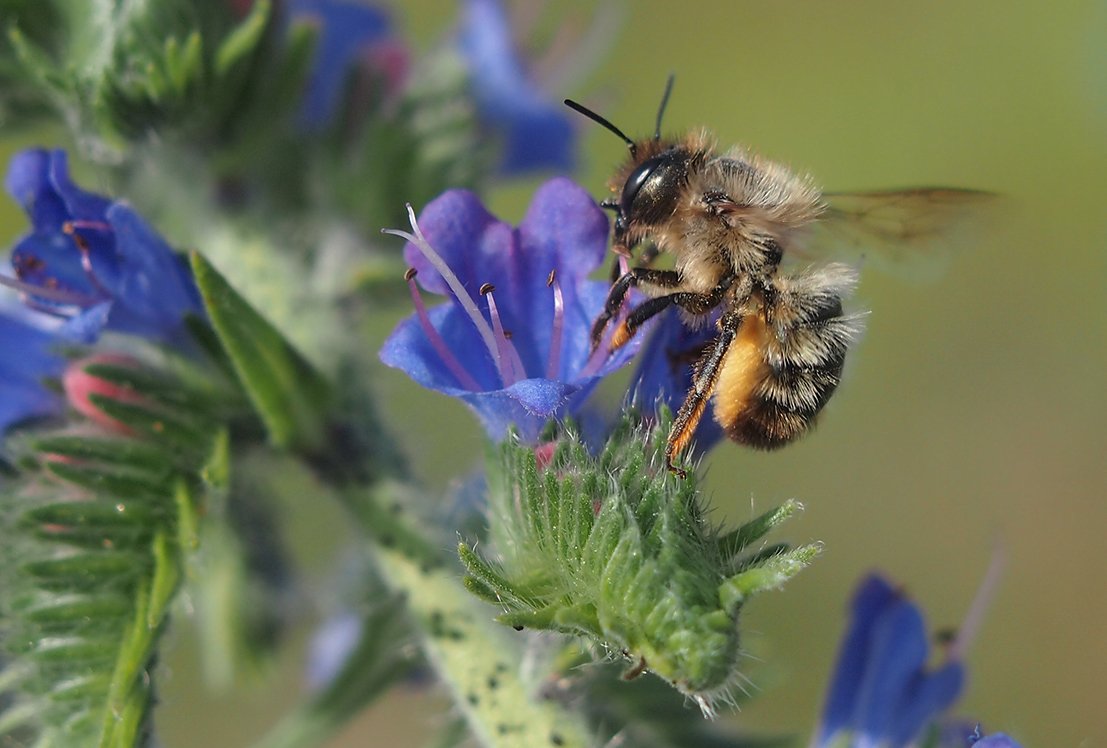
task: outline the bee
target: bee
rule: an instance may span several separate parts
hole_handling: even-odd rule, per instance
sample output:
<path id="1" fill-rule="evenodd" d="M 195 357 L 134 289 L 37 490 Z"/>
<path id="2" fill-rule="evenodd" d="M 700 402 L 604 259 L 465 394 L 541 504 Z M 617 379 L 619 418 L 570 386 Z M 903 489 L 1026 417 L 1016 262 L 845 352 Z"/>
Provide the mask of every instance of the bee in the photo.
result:
<path id="1" fill-rule="evenodd" d="M 717 312 L 717 335 L 703 349 L 694 365 L 692 384 L 672 423 L 665 454 L 667 468 L 683 478 L 687 473 L 674 463 L 687 446 L 713 396 L 715 418 L 732 441 L 767 451 L 782 447 L 808 432 L 840 382 L 847 351 L 861 330 L 861 315 L 844 313 L 842 302 L 857 285 L 856 265 L 836 262 L 810 268 L 786 267 L 784 259 L 816 255 L 826 244 L 852 249 L 888 246 L 904 250 L 925 250 L 965 205 L 988 195 L 977 191 L 940 188 L 835 195 L 823 193 L 809 177 L 738 146 L 720 155 L 708 131 L 693 132 L 678 138 L 661 137 L 661 122 L 674 82 L 670 77 L 660 104 L 653 136 L 635 141 L 608 120 L 573 100 L 564 103 L 624 140 L 630 153 L 609 182 L 615 196 L 600 203 L 614 214 L 613 251 L 628 258 L 643 244 L 639 264 L 616 276 L 603 309 L 590 332 L 594 351 L 633 287 L 649 297 L 619 321 L 608 342 L 612 350 L 626 344 L 650 318 L 676 305 L 689 325 L 704 324 Z M 672 270 L 650 267 L 662 252 L 673 255 Z"/>

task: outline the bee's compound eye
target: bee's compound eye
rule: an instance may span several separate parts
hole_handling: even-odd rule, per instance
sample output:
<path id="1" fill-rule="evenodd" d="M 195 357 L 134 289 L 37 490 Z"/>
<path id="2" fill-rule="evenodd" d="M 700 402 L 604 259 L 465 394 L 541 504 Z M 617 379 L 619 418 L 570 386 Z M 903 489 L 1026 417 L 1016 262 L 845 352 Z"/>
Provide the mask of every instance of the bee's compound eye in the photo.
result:
<path id="1" fill-rule="evenodd" d="M 659 164 L 659 158 L 653 158 L 644 162 L 635 169 L 628 178 L 624 185 L 620 201 L 624 211 L 629 211 L 635 198 L 643 185 Z"/>
<path id="2" fill-rule="evenodd" d="M 624 185 L 620 202 L 621 210 L 629 222 L 640 222 L 646 225 L 651 225 L 664 220 L 671 215 L 682 188 L 686 182 L 690 156 L 687 151 L 672 149 L 644 161 L 630 174 Z"/>

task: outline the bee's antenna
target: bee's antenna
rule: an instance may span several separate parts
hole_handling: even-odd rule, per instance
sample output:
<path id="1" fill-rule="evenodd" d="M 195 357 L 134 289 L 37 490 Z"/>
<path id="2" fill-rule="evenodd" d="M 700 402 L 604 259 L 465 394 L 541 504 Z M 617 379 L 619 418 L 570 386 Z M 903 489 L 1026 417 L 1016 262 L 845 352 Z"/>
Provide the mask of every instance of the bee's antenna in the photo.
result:
<path id="1" fill-rule="evenodd" d="M 632 156 L 636 155 L 637 147 L 635 143 L 621 130 L 605 118 L 593 111 L 576 102 L 565 98 L 564 103 L 572 109 L 594 121 L 601 125 L 625 141 L 628 147 Z"/>
<path id="2" fill-rule="evenodd" d="M 659 106 L 656 121 L 654 140 L 659 142 L 661 138 L 661 126 L 662 120 L 674 83 L 674 74 L 670 73 L 668 77 L 666 86 Z"/>

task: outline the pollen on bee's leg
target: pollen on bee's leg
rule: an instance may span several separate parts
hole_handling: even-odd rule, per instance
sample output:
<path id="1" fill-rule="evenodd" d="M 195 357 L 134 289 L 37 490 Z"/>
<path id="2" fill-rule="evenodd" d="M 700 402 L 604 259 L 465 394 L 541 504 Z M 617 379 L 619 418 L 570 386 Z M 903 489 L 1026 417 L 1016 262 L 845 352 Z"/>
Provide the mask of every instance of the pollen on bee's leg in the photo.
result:
<path id="1" fill-rule="evenodd" d="M 556 277 L 556 270 L 551 270 L 547 279 L 547 286 L 552 287 L 554 304 L 550 349 L 546 375 L 550 379 L 556 379 L 560 368 L 560 357 L 562 342 L 562 335 L 564 311 L 564 300 L 560 285 Z"/>
<path id="2" fill-rule="evenodd" d="M 417 273 L 416 268 L 410 268 L 405 272 L 404 277 L 407 282 L 419 322 L 428 340 L 446 366 L 464 388 L 471 391 L 479 391 L 481 387 L 472 376 L 462 365 L 453 354 L 441 336 L 431 322 L 424 302 L 415 280 Z"/>
<path id="3" fill-rule="evenodd" d="M 620 348 L 624 345 L 631 339 L 632 335 L 625 320 L 618 325 L 612 336 L 610 343 L 610 349 L 614 351 Z"/>
<path id="4" fill-rule="evenodd" d="M 500 354 L 500 359 L 504 365 L 501 370 L 501 376 L 504 386 L 508 387 L 527 376 L 523 365 L 518 353 L 504 329 L 494 296 L 495 287 L 490 283 L 485 283 L 480 287 L 479 292 L 487 301 L 495 338 Z"/>
<path id="5" fill-rule="evenodd" d="M 683 408 L 675 420 L 668 436 L 665 455 L 667 469 L 683 479 L 687 476 L 687 472 L 676 466 L 674 460 L 682 454 L 689 443 L 701 419 L 708 400 L 705 396 L 697 401 L 690 411 L 685 414 Z"/>

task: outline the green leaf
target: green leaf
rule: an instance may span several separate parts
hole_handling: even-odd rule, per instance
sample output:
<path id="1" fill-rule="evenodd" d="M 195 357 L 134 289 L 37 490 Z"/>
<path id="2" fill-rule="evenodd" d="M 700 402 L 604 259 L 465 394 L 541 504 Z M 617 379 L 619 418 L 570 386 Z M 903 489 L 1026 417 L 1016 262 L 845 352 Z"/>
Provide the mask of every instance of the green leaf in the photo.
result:
<path id="1" fill-rule="evenodd" d="M 198 253 L 191 253 L 192 268 L 206 308 L 215 329 L 233 365 L 239 380 L 276 445 L 312 451 L 322 448 L 325 435 L 325 416 L 330 400 L 329 387 L 322 377 L 286 339 L 228 284 L 221 274 Z"/>

